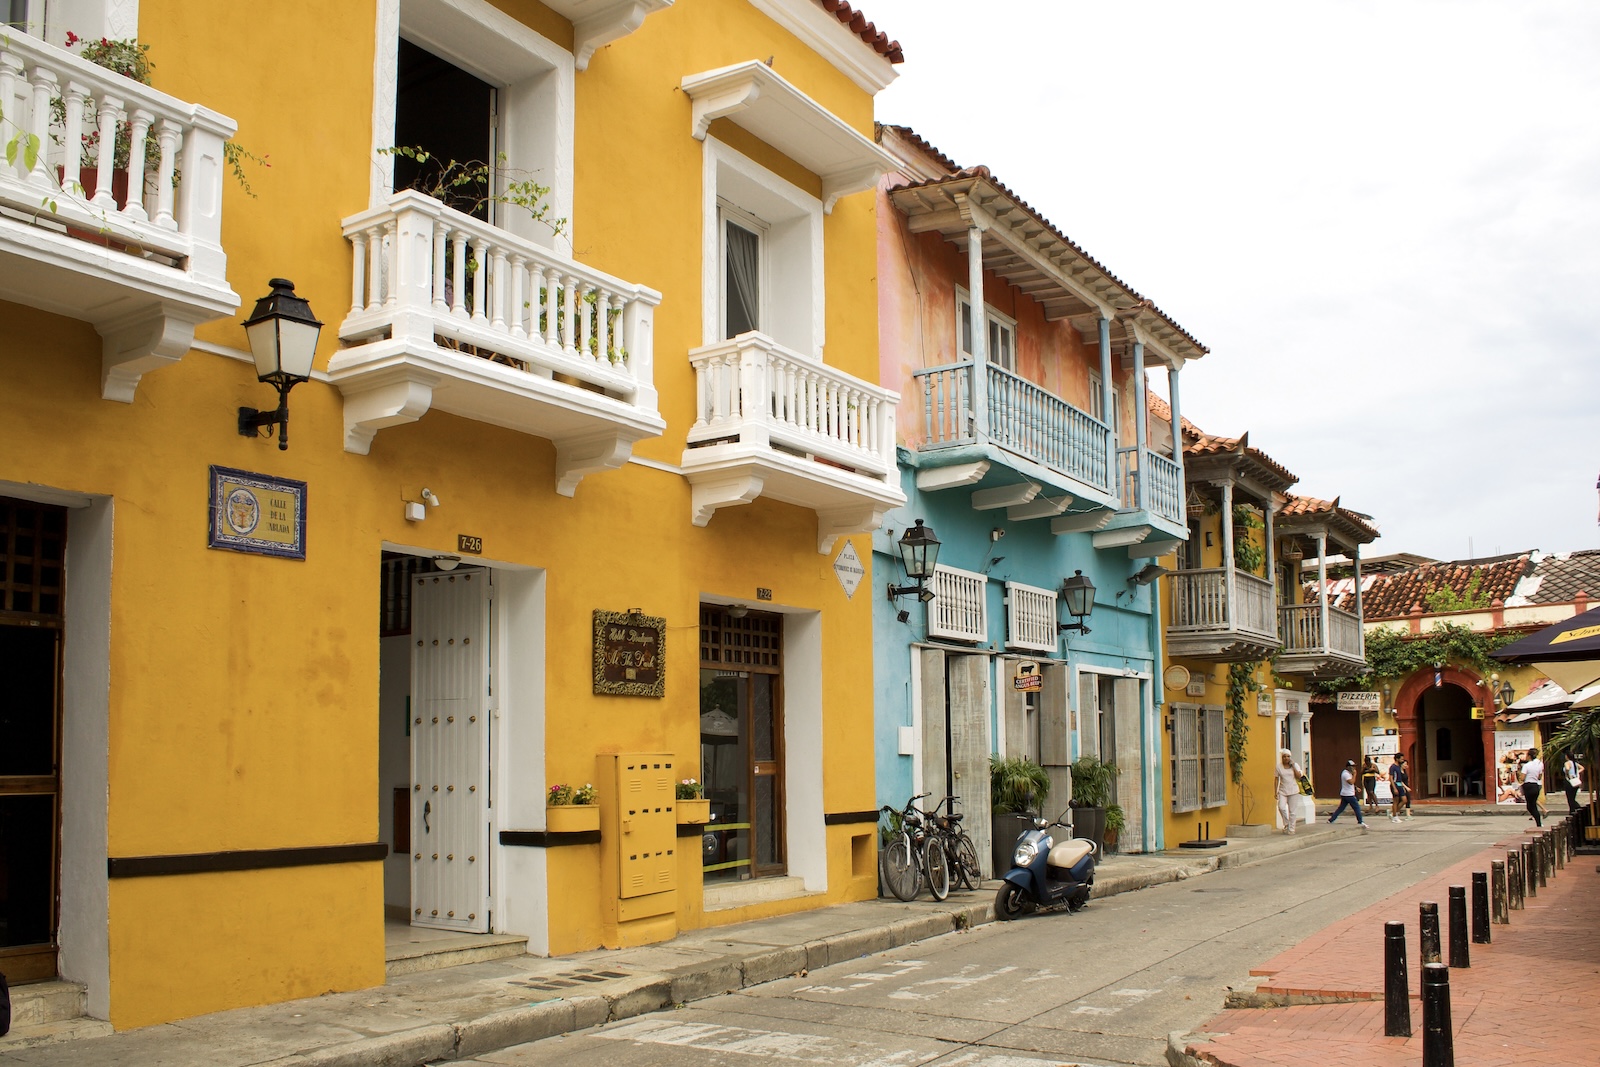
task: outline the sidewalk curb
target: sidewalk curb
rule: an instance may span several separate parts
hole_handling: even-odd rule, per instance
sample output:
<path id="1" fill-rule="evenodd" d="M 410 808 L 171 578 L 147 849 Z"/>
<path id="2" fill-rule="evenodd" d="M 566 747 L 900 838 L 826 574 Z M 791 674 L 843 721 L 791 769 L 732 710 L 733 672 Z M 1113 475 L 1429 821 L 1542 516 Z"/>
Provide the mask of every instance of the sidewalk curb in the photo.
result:
<path id="1" fill-rule="evenodd" d="M 898 914 L 877 924 L 830 934 L 796 944 L 749 944 L 744 954 L 713 955 L 674 968 L 640 971 L 606 989 L 488 1011 L 476 1017 L 452 1021 L 418 1022 L 407 1028 L 255 1061 L 256 1067 L 422 1067 L 426 1064 L 465 1059 L 758 986 L 814 970 L 994 922 L 992 894 L 1000 883 L 988 880 L 971 893 L 975 900 L 954 902 L 913 915 Z M 1297 838 L 1280 835 L 1240 843 L 1226 852 L 1189 856 L 1172 853 L 1127 857 L 1127 868 L 1101 867 L 1093 895 L 1095 900 L 1239 866 L 1354 835 L 1336 830 Z M 1185 1067 L 1209 1063 L 1190 1057 L 1175 1061 L 1169 1047 L 1169 1062 Z M 1168 1045 L 1186 1035 L 1173 1034 Z"/>
<path id="2" fill-rule="evenodd" d="M 1215 1067 L 1214 1061 L 1203 1059 L 1189 1053 L 1191 1034 L 1183 1031 L 1171 1031 L 1168 1036 L 1166 1057 L 1169 1067 Z"/>

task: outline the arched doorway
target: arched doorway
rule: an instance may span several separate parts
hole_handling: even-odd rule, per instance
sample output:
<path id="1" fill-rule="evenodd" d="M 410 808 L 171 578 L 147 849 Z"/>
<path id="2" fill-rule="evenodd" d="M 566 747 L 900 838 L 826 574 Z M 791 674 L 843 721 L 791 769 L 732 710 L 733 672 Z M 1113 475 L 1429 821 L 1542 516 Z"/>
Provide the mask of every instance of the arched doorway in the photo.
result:
<path id="1" fill-rule="evenodd" d="M 1402 685 L 1396 703 L 1401 752 L 1408 758 L 1414 795 L 1419 798 L 1441 797 L 1441 775 L 1456 774 L 1460 781 L 1459 795 L 1466 796 L 1468 781 L 1483 782 L 1484 769 L 1493 763 L 1493 717 L 1473 718 L 1473 707 L 1480 707 L 1487 691 L 1477 674 L 1452 667 L 1415 673 Z"/>

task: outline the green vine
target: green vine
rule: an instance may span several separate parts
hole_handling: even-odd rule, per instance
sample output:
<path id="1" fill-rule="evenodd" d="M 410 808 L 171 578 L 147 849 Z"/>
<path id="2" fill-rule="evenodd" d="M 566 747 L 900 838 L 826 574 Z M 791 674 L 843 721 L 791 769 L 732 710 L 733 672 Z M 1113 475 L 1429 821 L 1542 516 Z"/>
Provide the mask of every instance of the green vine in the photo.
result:
<path id="1" fill-rule="evenodd" d="M 1246 704 L 1249 697 L 1263 690 L 1264 686 L 1255 677 L 1261 663 L 1230 663 L 1228 674 L 1227 697 L 1228 718 L 1227 723 L 1227 743 L 1231 779 L 1236 784 L 1241 784 L 1247 757 L 1246 746 L 1250 728 L 1250 717 Z"/>
<path id="2" fill-rule="evenodd" d="M 1517 633 L 1475 631 L 1463 625 L 1439 621 L 1429 632 L 1419 635 L 1390 630 L 1370 631 L 1365 636 L 1366 669 L 1363 673 L 1335 679 L 1311 682 L 1307 688 L 1313 692 L 1332 694 L 1345 690 L 1374 690 L 1385 680 L 1397 680 L 1421 670 L 1433 669 L 1437 664 L 1452 663 L 1469 666 L 1486 675 L 1500 669 L 1502 665 L 1490 658 L 1490 654 L 1518 638 Z"/>
<path id="3" fill-rule="evenodd" d="M 1448 585 L 1438 585 L 1424 595 L 1424 603 L 1429 611 L 1437 613 L 1467 610 L 1479 610 L 1489 607 L 1490 601 L 1488 595 L 1481 588 L 1482 572 L 1474 572 L 1466 584 L 1462 593 L 1458 594 Z"/>
<path id="4" fill-rule="evenodd" d="M 1252 574 L 1259 575 L 1265 561 L 1264 547 L 1258 543 L 1251 531 L 1264 529 L 1264 520 L 1256 509 L 1247 504 L 1235 504 L 1233 508 L 1233 551 L 1235 567 Z"/>

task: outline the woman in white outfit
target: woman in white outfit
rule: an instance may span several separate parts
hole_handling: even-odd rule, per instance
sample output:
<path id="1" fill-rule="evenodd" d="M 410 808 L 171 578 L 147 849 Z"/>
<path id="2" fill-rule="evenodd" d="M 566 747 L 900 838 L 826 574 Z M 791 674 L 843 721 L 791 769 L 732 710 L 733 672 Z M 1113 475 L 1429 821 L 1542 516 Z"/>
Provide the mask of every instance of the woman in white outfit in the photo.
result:
<path id="1" fill-rule="evenodd" d="M 1296 810 L 1299 793 L 1298 779 L 1305 773 L 1293 760 L 1292 753 L 1286 749 L 1280 749 L 1280 763 L 1275 769 L 1275 793 L 1278 811 L 1285 827 L 1284 834 L 1294 835 L 1297 818 Z"/>

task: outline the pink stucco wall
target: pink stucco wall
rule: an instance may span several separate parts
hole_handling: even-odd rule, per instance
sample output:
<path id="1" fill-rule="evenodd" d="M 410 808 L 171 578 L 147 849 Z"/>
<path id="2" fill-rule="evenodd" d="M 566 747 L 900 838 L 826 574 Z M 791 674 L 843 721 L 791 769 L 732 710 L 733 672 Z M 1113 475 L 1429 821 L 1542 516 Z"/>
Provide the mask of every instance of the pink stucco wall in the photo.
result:
<path id="1" fill-rule="evenodd" d="M 880 184 L 877 194 L 880 381 L 902 394 L 897 416 L 899 443 L 914 450 L 925 438 L 922 390 L 912 375 L 915 370 L 961 361 L 956 320 L 956 288 L 967 285 L 968 263 L 965 250 L 937 233 L 913 234 L 886 192 L 906 181 L 902 175 L 888 175 Z M 1089 375 L 1099 369 L 1098 345 L 1092 337 L 1087 343 L 1068 321 L 1046 322 L 1043 307 L 995 275 L 985 271 L 985 300 L 992 308 L 1016 320 L 1017 373 L 1084 411 L 1091 411 Z M 1122 443 L 1131 443 L 1134 436 L 1132 374 L 1113 363 L 1113 373 L 1120 398 Z"/>

